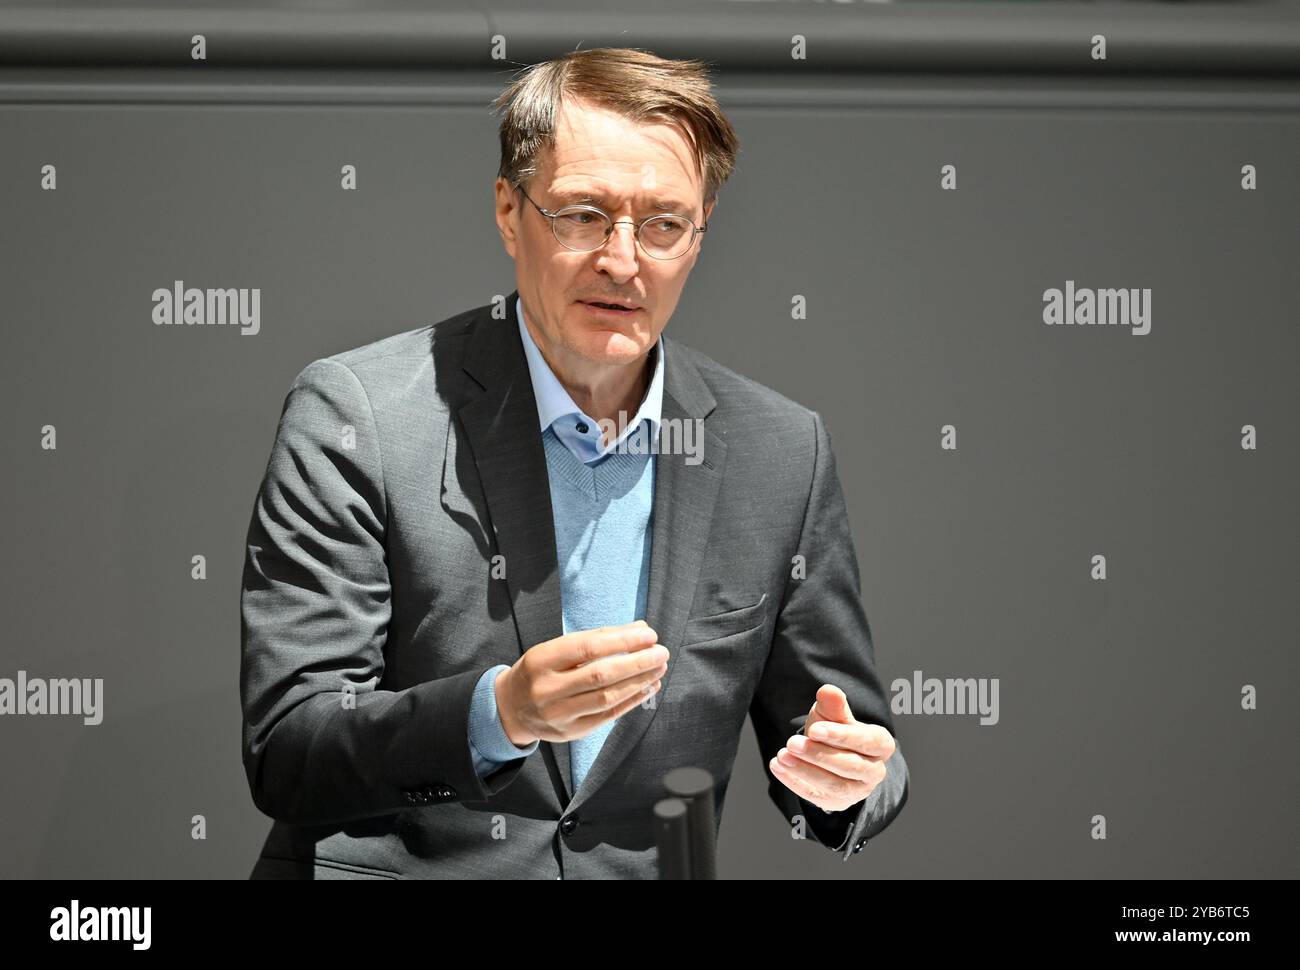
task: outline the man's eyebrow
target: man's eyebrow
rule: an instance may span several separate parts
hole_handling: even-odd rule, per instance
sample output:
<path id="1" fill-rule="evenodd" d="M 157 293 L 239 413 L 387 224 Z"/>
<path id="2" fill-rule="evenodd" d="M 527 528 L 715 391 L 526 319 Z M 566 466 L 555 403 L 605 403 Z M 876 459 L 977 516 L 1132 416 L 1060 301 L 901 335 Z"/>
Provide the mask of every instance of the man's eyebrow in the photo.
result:
<path id="1" fill-rule="evenodd" d="M 567 203 L 581 203 L 593 205 L 603 208 L 608 206 L 609 198 L 602 193 L 594 191 L 569 190 L 553 193 L 557 199 Z M 650 200 L 650 207 L 658 211 L 683 214 L 690 210 L 690 206 L 676 199 L 655 197 Z"/>

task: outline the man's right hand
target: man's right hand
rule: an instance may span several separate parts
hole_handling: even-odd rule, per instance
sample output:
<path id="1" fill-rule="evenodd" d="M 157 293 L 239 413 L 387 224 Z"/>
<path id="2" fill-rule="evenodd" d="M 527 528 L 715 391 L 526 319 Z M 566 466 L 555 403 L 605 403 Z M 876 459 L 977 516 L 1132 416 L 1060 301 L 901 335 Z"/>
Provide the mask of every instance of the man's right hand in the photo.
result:
<path id="1" fill-rule="evenodd" d="M 522 748 L 537 740 L 568 741 L 583 737 L 605 722 L 617 718 L 659 690 L 669 655 L 667 648 L 657 643 L 657 633 L 641 619 L 632 623 L 570 633 L 528 648 L 510 670 L 504 671 L 495 680 L 498 713 L 508 739 Z"/>

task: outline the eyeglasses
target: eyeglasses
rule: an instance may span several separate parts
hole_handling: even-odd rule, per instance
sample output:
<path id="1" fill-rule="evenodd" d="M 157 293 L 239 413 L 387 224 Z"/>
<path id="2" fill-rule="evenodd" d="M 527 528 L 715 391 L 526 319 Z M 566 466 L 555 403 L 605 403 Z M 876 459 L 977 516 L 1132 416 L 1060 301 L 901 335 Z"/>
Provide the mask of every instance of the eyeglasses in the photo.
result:
<path id="1" fill-rule="evenodd" d="M 529 197 L 521 184 L 518 189 L 539 212 L 550 220 L 555 239 L 564 247 L 575 252 L 592 252 L 607 244 L 615 224 L 607 214 L 597 207 L 581 204 L 568 205 L 554 212 L 541 207 Z M 681 215 L 665 214 L 650 216 L 634 225 L 635 237 L 642 250 L 650 257 L 662 260 L 680 258 L 692 248 L 696 235 L 706 231 L 708 224 L 697 228 L 692 220 Z"/>

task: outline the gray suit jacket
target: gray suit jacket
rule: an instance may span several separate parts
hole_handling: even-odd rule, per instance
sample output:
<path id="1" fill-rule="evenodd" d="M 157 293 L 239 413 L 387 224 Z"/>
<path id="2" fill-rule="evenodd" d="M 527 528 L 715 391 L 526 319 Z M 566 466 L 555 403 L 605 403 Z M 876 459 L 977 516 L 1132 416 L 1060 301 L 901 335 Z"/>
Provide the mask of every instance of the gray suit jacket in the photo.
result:
<path id="1" fill-rule="evenodd" d="M 666 336 L 663 418 L 703 418 L 703 463 L 682 454 L 657 454 L 647 619 L 671 654 L 659 695 L 620 717 L 579 789 L 571 792 L 568 743 L 551 743 L 479 780 L 466 738 L 472 689 L 484 671 L 562 633 L 561 594 L 546 465 L 530 378 L 515 318 L 516 290 L 494 316 L 492 304 L 308 364 L 288 392 L 249 527 L 241 593 L 243 760 L 254 803 L 275 821 L 253 872 L 254 878 L 656 877 L 652 814 L 665 772 L 682 765 L 704 768 L 714 776 L 718 824 L 747 712 L 765 762 L 801 727 L 823 682 L 844 689 L 856 719 L 893 728 L 861 600 L 858 567 L 828 434 L 818 415 Z M 786 818 L 847 859 L 895 817 L 907 798 L 907 768 L 899 747 L 888 763 L 888 776 L 862 804 L 840 813 L 823 813 L 768 775 L 770 797 Z M 791 578 L 796 554 L 806 559 L 806 577 Z M 770 838 L 789 838 L 784 824 Z"/>

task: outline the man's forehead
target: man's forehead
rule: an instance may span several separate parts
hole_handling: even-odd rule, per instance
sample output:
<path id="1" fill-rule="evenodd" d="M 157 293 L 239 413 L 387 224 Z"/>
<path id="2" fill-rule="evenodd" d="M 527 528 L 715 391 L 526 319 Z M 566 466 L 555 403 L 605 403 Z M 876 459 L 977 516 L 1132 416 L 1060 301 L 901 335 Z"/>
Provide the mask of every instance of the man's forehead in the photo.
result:
<path id="1" fill-rule="evenodd" d="M 562 164 L 557 172 L 557 154 L 547 149 L 538 168 L 538 184 L 544 187 L 553 203 L 583 203 L 605 208 L 619 208 L 629 199 L 637 206 L 668 212 L 689 212 L 699 207 L 702 188 L 699 178 L 673 165 L 667 167 L 652 161 L 634 161 L 616 162 L 604 159 L 575 161 Z"/>
<path id="2" fill-rule="evenodd" d="M 555 130 L 553 143 L 544 147 L 539 172 L 553 193 L 566 196 L 566 201 L 594 204 L 618 203 L 625 184 L 627 193 L 654 207 L 676 210 L 693 207 L 692 198 L 701 188 L 697 161 L 690 147 L 690 140 L 677 126 L 660 119 L 649 119 L 641 123 L 634 122 L 601 106 L 571 100 L 563 103 Z M 592 149 L 584 132 L 575 123 L 577 112 L 590 119 L 603 114 L 614 126 L 627 126 L 635 129 L 664 128 L 663 135 L 681 141 L 665 145 L 657 131 L 650 140 L 666 154 L 649 152 L 650 157 L 599 158 L 586 173 L 575 169 L 574 162 L 591 160 Z"/>

